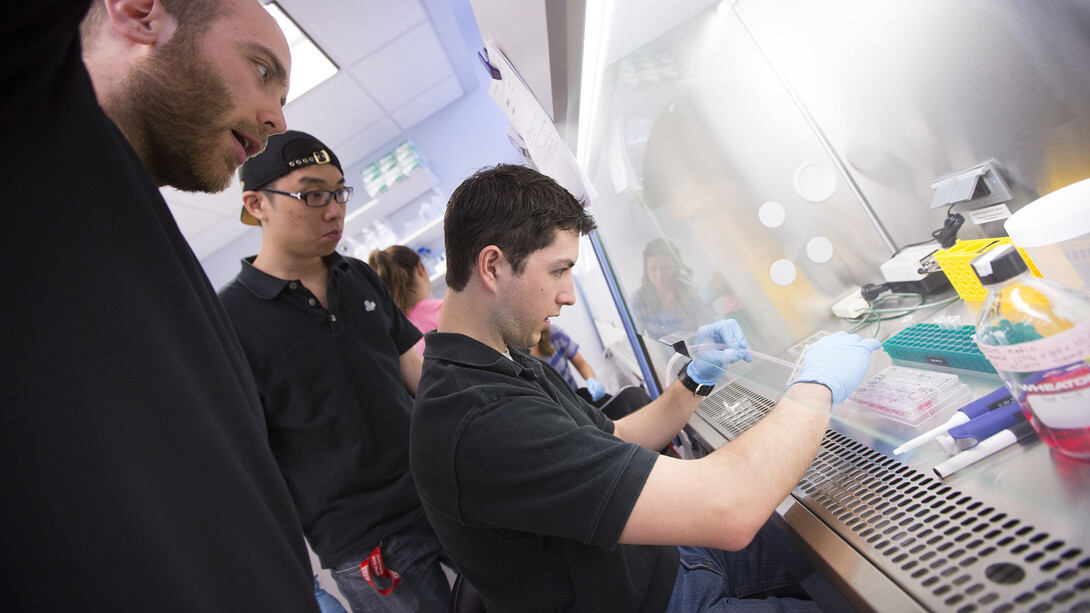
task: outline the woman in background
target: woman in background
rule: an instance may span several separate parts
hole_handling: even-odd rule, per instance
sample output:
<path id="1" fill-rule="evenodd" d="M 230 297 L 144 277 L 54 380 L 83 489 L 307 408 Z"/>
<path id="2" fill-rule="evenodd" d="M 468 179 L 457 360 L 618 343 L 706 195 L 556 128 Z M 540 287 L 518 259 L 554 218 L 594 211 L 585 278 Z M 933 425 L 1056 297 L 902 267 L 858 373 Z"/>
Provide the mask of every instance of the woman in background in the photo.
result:
<path id="1" fill-rule="evenodd" d="M 552 365 L 575 391 L 597 406 L 611 397 L 606 394 L 604 386 L 596 379 L 593 369 L 578 352 L 579 346 L 562 330 L 554 324 L 550 324 L 549 328 L 542 332 L 539 342 L 530 349 L 530 353 Z M 586 388 L 579 388 L 570 367 L 574 367 L 586 382 Z"/>
<path id="2" fill-rule="evenodd" d="M 402 245 L 393 245 L 383 250 L 374 250 L 369 254 L 368 263 L 378 274 L 389 290 L 395 302 L 408 318 L 421 332 L 426 333 L 436 329 L 442 306 L 442 299 L 430 299 L 431 285 L 429 275 L 418 254 L 410 248 Z M 413 347 L 419 354 L 423 354 L 425 342 L 423 338 Z"/>
<path id="3" fill-rule="evenodd" d="M 647 243 L 643 252 L 644 272 L 641 286 L 633 295 L 631 299 L 633 314 L 640 328 L 648 333 L 653 341 L 668 335 L 676 335 L 683 338 L 691 337 L 699 326 L 715 321 L 716 315 L 700 296 L 700 292 L 691 284 L 692 270 L 683 263 L 676 247 L 665 238 L 657 238 Z"/>

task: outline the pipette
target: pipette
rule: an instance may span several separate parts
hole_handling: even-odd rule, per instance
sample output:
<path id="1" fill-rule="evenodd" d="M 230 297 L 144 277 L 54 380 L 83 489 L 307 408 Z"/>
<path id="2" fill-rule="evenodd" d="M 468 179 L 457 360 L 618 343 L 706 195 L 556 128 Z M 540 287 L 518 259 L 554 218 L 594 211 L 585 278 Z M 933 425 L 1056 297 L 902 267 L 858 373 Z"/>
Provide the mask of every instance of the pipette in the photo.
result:
<path id="1" fill-rule="evenodd" d="M 967 423 L 973 418 L 1010 404 L 1014 401 L 1006 387 L 1001 387 L 981 398 L 959 409 L 946 423 L 908 441 L 892 451 L 895 456 L 918 447 L 946 433 L 951 428 Z"/>
<path id="2" fill-rule="evenodd" d="M 964 450 L 972 448 L 981 442 L 1005 429 L 1010 429 L 1026 418 L 1019 403 L 1012 403 L 995 409 L 973 418 L 969 422 L 949 429 L 947 433 L 941 434 L 935 439 L 948 455 L 954 455 Z"/>
<path id="3" fill-rule="evenodd" d="M 747 352 L 753 357 L 784 366 L 788 368 L 795 369 L 797 364 L 771 356 L 769 355 L 754 351 L 751 349 Z"/>
<path id="4" fill-rule="evenodd" d="M 982 441 L 977 445 L 954 456 L 935 466 L 933 470 L 939 477 L 944 479 L 954 472 L 979 461 L 1002 450 L 1018 442 L 1029 441 L 1036 438 L 1036 432 L 1028 421 L 1022 420 L 1011 428 L 1003 430 Z"/>

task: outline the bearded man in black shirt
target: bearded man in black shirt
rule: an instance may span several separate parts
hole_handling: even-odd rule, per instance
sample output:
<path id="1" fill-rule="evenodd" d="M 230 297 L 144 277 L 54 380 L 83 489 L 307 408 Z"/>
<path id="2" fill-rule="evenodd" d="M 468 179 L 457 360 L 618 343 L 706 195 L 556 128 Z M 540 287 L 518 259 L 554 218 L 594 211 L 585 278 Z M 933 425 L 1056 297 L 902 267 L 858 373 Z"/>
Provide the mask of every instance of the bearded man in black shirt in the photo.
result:
<path id="1" fill-rule="evenodd" d="M 5 422 L 0 439 L 0 489 L 6 497 L 0 539 L 6 556 L 0 579 L 0 609 L 47 611 L 317 611 L 306 550 L 288 492 L 269 450 L 257 390 L 229 322 L 157 188 L 168 184 L 184 190 L 217 191 L 227 187 L 236 168 L 263 148 L 268 135 L 286 130 L 283 112 L 290 62 L 287 41 L 257 0 L 115 0 L 91 2 L 45 0 L 18 4 L 0 22 L 0 150 L 0 185 L 6 194 L 2 244 L 12 293 L 3 305 Z"/>

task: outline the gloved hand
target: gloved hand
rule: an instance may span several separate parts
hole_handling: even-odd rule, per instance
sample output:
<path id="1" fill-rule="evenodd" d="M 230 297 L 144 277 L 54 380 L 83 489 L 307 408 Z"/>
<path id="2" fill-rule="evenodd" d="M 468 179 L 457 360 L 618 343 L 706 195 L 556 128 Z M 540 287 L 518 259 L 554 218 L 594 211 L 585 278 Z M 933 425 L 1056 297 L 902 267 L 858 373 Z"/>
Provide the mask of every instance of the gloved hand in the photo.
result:
<path id="1" fill-rule="evenodd" d="M 686 372 L 691 379 L 700 385 L 714 385 L 724 374 L 728 365 L 739 360 L 752 361 L 752 357 L 748 353 L 749 346 L 738 324 L 731 318 L 700 327 L 697 331 L 693 353 L 693 359 L 688 366 Z"/>
<path id="2" fill-rule="evenodd" d="M 605 387 L 595 378 L 586 379 L 586 387 L 593 401 L 599 401 L 605 394 Z"/>
<path id="3" fill-rule="evenodd" d="M 812 344 L 806 349 L 800 375 L 790 383 L 803 382 L 817 383 L 828 387 L 832 393 L 832 402 L 834 406 L 842 402 L 862 381 L 868 369 L 872 352 L 881 347 L 881 343 L 875 339 L 862 339 L 858 334 L 849 334 L 842 331 L 822 338 Z"/>

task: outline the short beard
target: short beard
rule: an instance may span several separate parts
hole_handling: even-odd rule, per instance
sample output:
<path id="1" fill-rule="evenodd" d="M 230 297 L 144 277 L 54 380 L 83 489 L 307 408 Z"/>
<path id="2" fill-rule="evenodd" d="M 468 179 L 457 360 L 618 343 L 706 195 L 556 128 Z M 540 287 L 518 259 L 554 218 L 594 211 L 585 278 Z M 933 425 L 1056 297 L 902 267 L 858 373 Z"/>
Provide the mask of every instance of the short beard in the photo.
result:
<path id="1" fill-rule="evenodd" d="M 237 165 L 231 152 L 223 150 L 223 135 L 231 129 L 227 119 L 234 106 L 230 91 L 224 81 L 196 44 L 200 34 L 185 36 L 179 30 L 171 40 L 153 52 L 146 62 L 135 67 L 122 84 L 121 93 L 104 105 L 143 161 L 158 186 L 169 185 L 183 191 L 216 193 L 230 186 Z M 239 130 L 260 137 L 265 131 L 248 127 Z"/>
<path id="2" fill-rule="evenodd" d="M 489 320 L 496 323 L 505 344 L 520 350 L 528 350 L 539 342 L 540 336 L 534 337 L 534 330 L 523 321 L 523 315 L 516 300 L 514 304 L 505 302 L 498 305 L 494 305 L 490 313 Z M 522 290 L 521 286 L 516 286 L 511 289 L 513 294 Z M 540 334 L 549 334 L 547 329 Z"/>

